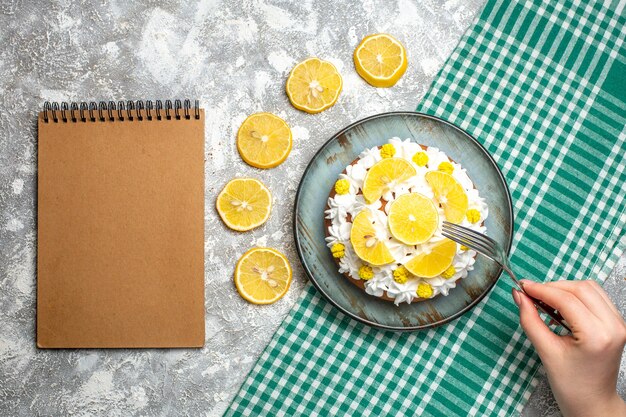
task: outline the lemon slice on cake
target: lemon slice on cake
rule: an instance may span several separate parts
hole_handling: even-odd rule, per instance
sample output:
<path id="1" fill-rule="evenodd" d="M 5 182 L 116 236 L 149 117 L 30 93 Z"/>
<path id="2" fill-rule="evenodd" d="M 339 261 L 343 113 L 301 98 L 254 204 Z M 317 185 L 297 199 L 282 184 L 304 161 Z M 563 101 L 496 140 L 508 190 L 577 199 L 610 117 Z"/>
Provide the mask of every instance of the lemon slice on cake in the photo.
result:
<path id="1" fill-rule="evenodd" d="M 449 239 L 445 239 L 435 243 L 430 247 L 430 252 L 417 255 L 407 262 L 404 266 L 410 273 L 419 277 L 430 278 L 436 277 L 446 270 L 451 264 L 456 252 L 457 244 Z"/>
<path id="2" fill-rule="evenodd" d="M 271 211 L 272 199 L 269 189 L 262 183 L 258 180 L 251 178 L 239 178 L 229 181 L 217 197 L 216 206 L 218 213 L 226 225 L 230 228 L 237 231 L 248 231 L 263 224 L 269 217 Z"/>
<path id="3" fill-rule="evenodd" d="M 405 48 L 399 41 L 390 35 L 386 34 L 375 34 L 365 37 L 354 51 L 354 60 L 356 71 L 366 82 L 375 87 L 390 87 L 396 84 L 405 72 L 407 68 L 408 62 Z"/>
<path id="4" fill-rule="evenodd" d="M 290 128 L 284 120 L 277 116 L 270 113 L 257 113 L 251 115 L 244 121 L 239 129 L 237 136 L 237 148 L 243 160 L 253 167 L 265 169 L 275 167 L 284 162 L 289 154 L 292 147 L 292 134 Z"/>
<path id="5" fill-rule="evenodd" d="M 432 189 L 436 198 L 443 208 L 446 220 L 452 223 L 459 223 L 464 219 L 468 206 L 468 198 L 463 188 L 453 176 L 447 173 L 440 171 L 430 171 L 425 174 L 426 180 Z"/>
<path id="6" fill-rule="evenodd" d="M 248 301 L 255 304 L 269 304 L 274 302 L 283 297 L 290 285 L 292 280 L 292 269 L 287 259 L 282 253 L 270 248 L 253 248 L 244 254 L 237 263 L 234 278 L 235 286 L 242 297 Z"/>
<path id="7" fill-rule="evenodd" d="M 309 58 L 304 61 L 296 65 L 292 70 L 286 82 L 286 92 L 293 106 L 298 109 L 310 113 L 318 113 L 334 105 L 336 102 L 342 89 L 343 82 L 340 74 L 332 63 L 316 58 Z"/>
<path id="8" fill-rule="evenodd" d="M 402 158 L 385 158 L 372 166 L 368 171 L 365 177 L 363 187 L 363 195 L 366 201 L 371 204 L 396 185 L 416 175 L 416 170 L 410 162 Z"/>
<path id="9" fill-rule="evenodd" d="M 353 221 L 350 236 L 350 241 L 357 256 L 364 261 L 375 266 L 384 265 L 395 261 L 384 241 L 378 239 L 375 228 L 371 220 L 369 210 L 363 210 L 357 214 Z"/>
<path id="10" fill-rule="evenodd" d="M 414 245 L 423 243 L 430 239 L 437 229 L 439 222 L 439 217 L 437 209 L 431 199 L 419 193 L 410 193 L 399 196 L 391 205 L 389 210 L 388 223 L 391 234 L 398 240 L 408 245 Z"/>

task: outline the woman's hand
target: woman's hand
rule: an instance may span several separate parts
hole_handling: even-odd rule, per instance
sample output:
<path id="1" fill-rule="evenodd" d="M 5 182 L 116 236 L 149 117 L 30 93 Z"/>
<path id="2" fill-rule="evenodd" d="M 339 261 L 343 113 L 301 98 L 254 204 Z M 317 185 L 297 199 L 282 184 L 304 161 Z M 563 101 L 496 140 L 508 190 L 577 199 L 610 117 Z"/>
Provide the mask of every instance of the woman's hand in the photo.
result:
<path id="1" fill-rule="evenodd" d="M 599 417 L 604 416 L 619 417 L 626 416 L 626 404 L 616 393 L 616 384 L 620 361 L 626 340 L 626 324 L 620 314 L 601 287 L 593 281 L 561 281 L 542 284 L 524 280 L 523 287 L 528 294 L 543 301 L 559 310 L 572 329 L 572 335 L 558 336 L 547 327 L 531 300 L 520 291 L 513 290 L 513 297 L 520 310 L 520 318 L 521 326 L 536 349 L 545 367 L 552 390 L 564 416 L 569 417 Z"/>

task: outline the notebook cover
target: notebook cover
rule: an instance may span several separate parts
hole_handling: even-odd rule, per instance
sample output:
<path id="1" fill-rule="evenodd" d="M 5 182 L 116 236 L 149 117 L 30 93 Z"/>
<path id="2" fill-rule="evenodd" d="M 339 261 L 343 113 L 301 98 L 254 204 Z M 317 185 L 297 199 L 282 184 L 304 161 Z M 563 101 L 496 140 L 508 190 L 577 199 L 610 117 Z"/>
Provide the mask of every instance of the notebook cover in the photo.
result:
<path id="1" fill-rule="evenodd" d="M 200 347 L 204 345 L 204 111 L 200 110 L 200 119 L 129 120 L 72 122 L 43 122 L 43 111 L 38 117 L 38 239 L 37 280 L 37 346 L 41 348 Z"/>

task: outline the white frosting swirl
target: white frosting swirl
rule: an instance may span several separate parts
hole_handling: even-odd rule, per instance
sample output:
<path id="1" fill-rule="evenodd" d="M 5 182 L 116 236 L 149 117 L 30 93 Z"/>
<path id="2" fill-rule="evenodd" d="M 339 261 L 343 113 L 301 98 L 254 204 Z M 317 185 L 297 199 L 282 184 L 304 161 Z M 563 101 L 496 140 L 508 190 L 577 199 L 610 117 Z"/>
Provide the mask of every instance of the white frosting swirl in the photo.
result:
<path id="1" fill-rule="evenodd" d="M 440 226 L 431 239 L 424 244 L 413 246 L 404 244 L 391 236 L 387 224 L 388 209 L 392 204 L 387 204 L 384 211 L 380 209 L 382 205 L 380 200 L 367 205 L 361 191 L 367 170 L 382 159 L 378 147 L 363 150 L 355 164 L 346 167 L 346 173 L 340 175 L 340 179 L 346 179 L 350 184 L 348 193 L 340 195 L 328 199 L 328 208 L 325 212 L 326 218 L 330 220 L 326 242 L 329 248 L 338 243 L 345 245 L 345 255 L 339 259 L 339 273 L 346 273 L 354 279 L 359 279 L 358 269 L 365 264 L 356 254 L 350 242 L 350 234 L 352 223 L 348 221 L 348 217 L 353 218 L 365 208 L 372 212 L 377 238 L 386 242 L 395 262 L 387 265 L 372 268 L 374 274 L 373 278 L 365 282 L 365 291 L 369 294 L 379 297 L 385 294 L 394 299 L 395 304 L 410 303 L 417 298 L 416 290 L 421 281 L 428 282 L 433 288 L 435 296 L 439 294 L 447 296 L 452 288 L 456 288 L 456 281 L 466 277 L 473 268 L 476 254 L 473 250 L 464 251 L 458 248 L 452 263 L 456 272 L 452 277 L 447 279 L 440 276 L 428 279 L 416 277 L 409 278 L 406 283 L 400 284 L 393 279 L 393 271 L 416 255 L 429 251 L 433 243 L 442 240 L 441 224 L 445 219 L 445 213 L 439 207 Z M 394 157 L 402 158 L 410 162 L 416 169 L 417 175 L 402 183 L 397 184 L 384 194 L 383 198 L 389 202 L 401 195 L 412 192 L 420 193 L 430 198 L 434 198 L 434 193 L 424 177 L 427 171 L 437 170 L 440 162 L 450 162 L 455 167 L 452 175 L 463 187 L 468 197 L 468 208 L 479 210 L 482 220 L 474 225 L 464 218 L 462 225 L 483 233 L 487 230 L 481 223 L 488 217 L 488 207 L 464 169 L 457 163 L 451 161 L 446 154 L 434 147 L 430 147 L 425 151 L 428 156 L 428 163 L 421 168 L 412 161 L 413 156 L 423 149 L 410 139 L 393 138 L 388 141 L 393 145 L 396 151 Z"/>

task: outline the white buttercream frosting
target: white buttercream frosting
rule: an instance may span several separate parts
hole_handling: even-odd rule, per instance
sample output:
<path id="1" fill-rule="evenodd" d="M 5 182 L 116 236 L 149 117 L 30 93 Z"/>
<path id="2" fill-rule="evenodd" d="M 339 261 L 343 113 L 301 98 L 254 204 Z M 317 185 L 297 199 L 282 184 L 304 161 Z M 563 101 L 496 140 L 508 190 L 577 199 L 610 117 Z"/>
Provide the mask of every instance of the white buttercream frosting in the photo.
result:
<path id="1" fill-rule="evenodd" d="M 330 220 L 326 242 L 329 248 L 338 243 L 345 245 L 345 255 L 339 259 L 339 272 L 348 274 L 352 278 L 359 280 L 359 268 L 365 264 L 356 254 L 350 242 L 351 220 L 363 209 L 368 209 L 373 215 L 377 238 L 384 241 L 395 261 L 387 265 L 372 268 L 374 275 L 370 280 L 365 281 L 365 291 L 369 294 L 380 297 L 384 294 L 394 299 L 395 304 L 410 303 L 417 298 L 416 290 L 421 280 L 433 286 L 434 296 L 439 294 L 447 296 L 458 280 L 466 277 L 473 268 L 476 252 L 472 250 L 461 251 L 459 244 L 452 264 L 455 268 L 455 274 L 447 279 L 441 276 L 430 278 L 411 277 L 403 285 L 393 279 L 393 271 L 415 256 L 430 250 L 432 244 L 443 239 L 441 232 L 441 224 L 445 219 L 445 213 L 439 207 L 440 226 L 431 239 L 424 244 L 413 246 L 407 245 L 397 240 L 390 234 L 387 223 L 387 211 L 391 204 L 387 204 L 384 211 L 380 209 L 382 205 L 380 200 L 368 205 L 362 195 L 362 189 L 367 170 L 382 159 L 379 148 L 373 147 L 362 152 L 356 163 L 347 167 L 344 173 L 340 174 L 339 179 L 346 179 L 350 184 L 348 193 L 336 195 L 328 200 L 328 207 L 325 212 L 326 218 Z M 402 195 L 413 191 L 434 199 L 434 193 L 425 178 L 425 172 L 436 170 L 441 162 L 450 162 L 454 167 L 452 175 L 463 187 L 468 197 L 468 208 L 480 211 L 481 221 L 473 224 L 466 219 L 460 224 L 484 234 L 486 228 L 481 225 L 488 215 L 488 207 L 464 169 L 457 163 L 452 161 L 445 153 L 431 146 L 425 151 L 428 156 L 428 163 L 422 168 L 411 160 L 416 153 L 422 151 L 421 146 L 410 139 L 393 138 L 388 141 L 396 150 L 394 157 L 406 159 L 416 168 L 417 175 L 402 183 L 397 184 L 381 197 L 389 203 Z"/>

